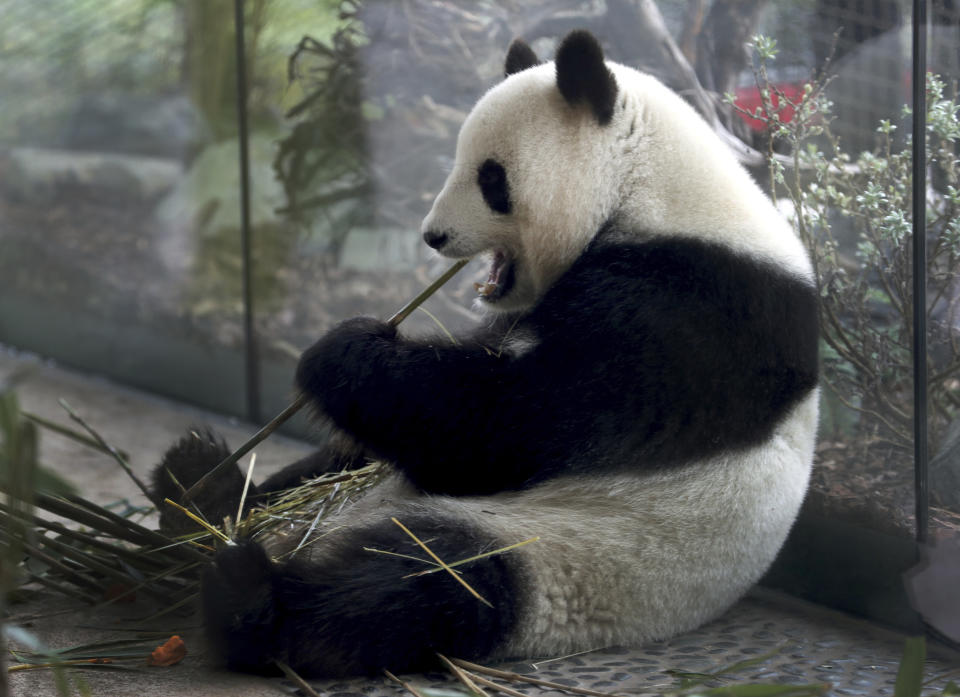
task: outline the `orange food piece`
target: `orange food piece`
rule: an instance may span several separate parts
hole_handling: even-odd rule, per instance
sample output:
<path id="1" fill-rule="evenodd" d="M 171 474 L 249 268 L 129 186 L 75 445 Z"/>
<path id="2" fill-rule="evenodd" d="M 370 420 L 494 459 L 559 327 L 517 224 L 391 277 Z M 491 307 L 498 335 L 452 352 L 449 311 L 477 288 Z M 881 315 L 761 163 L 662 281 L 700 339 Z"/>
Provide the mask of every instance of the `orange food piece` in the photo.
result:
<path id="1" fill-rule="evenodd" d="M 163 644 L 155 649 L 147 659 L 147 664 L 151 666 L 157 666 L 164 667 L 174 665 L 182 660 L 187 653 L 185 644 L 179 635 L 173 635 Z"/>

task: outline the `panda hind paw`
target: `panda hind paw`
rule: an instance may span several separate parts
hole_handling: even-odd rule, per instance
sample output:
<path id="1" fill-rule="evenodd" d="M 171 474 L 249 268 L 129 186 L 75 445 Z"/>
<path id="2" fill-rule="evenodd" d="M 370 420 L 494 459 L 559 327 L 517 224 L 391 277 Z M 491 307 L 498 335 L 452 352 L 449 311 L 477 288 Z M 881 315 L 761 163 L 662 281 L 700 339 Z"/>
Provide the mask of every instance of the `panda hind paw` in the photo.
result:
<path id="1" fill-rule="evenodd" d="M 286 660 L 285 652 L 274 641 L 276 618 L 273 565 L 261 545 L 246 540 L 217 551 L 214 562 L 205 569 L 202 578 L 202 603 L 207 637 L 213 651 L 229 669 L 269 675 L 278 671 L 275 660 Z"/>
<path id="2" fill-rule="evenodd" d="M 183 493 L 191 487 L 230 454 L 227 444 L 210 430 L 202 429 L 191 429 L 167 450 L 160 463 L 154 467 L 151 476 L 150 496 L 160 513 L 160 530 L 171 535 L 181 535 L 198 531 L 197 525 L 179 511 L 163 503 L 168 498 L 183 505 Z M 223 472 L 217 474 L 214 482 L 190 502 L 192 508 L 197 507 L 211 524 L 220 525 L 226 515 L 235 515 L 243 489 L 245 479 L 239 468 L 235 465 Z M 257 492 L 252 489 L 247 495 Z"/>

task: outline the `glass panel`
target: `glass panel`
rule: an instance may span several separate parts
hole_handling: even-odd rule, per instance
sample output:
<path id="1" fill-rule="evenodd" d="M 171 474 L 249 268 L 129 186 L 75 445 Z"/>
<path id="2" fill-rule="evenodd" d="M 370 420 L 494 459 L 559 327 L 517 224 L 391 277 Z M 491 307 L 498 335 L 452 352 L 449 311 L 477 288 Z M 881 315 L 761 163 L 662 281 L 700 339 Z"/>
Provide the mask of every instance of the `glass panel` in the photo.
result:
<path id="1" fill-rule="evenodd" d="M 238 191 L 232 2 L 221 0 L 200 3 L 54 0 L 40 3 L 0 0 L 0 257 L 0 341 L 39 352 L 67 363 L 225 411 L 241 411 L 243 395 L 238 250 Z"/>
<path id="2" fill-rule="evenodd" d="M 266 14 L 256 60 L 262 91 L 251 106 L 253 113 L 274 113 L 280 103 L 287 118 L 259 121 L 253 136 L 255 165 L 254 200 L 264 202 L 265 215 L 256 222 L 256 309 L 261 348 L 265 415 L 276 413 L 289 401 L 292 377 L 299 353 L 336 322 L 360 313 L 387 319 L 451 264 L 438 258 L 421 240 L 419 226 L 449 169 L 460 124 L 477 97 L 501 78 L 505 48 L 512 36 L 507 27 L 514 15 L 506 9 L 486 5 L 481 11 L 466 3 L 349 3 L 341 15 L 339 2 L 303 4 L 312 9 L 299 18 L 290 13 L 289 3 L 274 2 Z M 456 331 L 479 321 L 471 306 L 474 282 L 483 280 L 480 261 L 463 271 L 403 323 L 405 332 Z M 295 80 L 287 86 L 288 68 Z"/>
<path id="3" fill-rule="evenodd" d="M 271 2 L 249 29 L 248 50 L 253 51 L 254 200 L 262 202 L 263 216 L 255 213 L 257 329 L 262 339 L 264 414 L 276 413 L 286 403 L 297 354 L 337 320 L 359 313 L 387 317 L 443 268 L 419 240 L 418 227 L 451 164 L 458 127 L 480 93 L 500 79 L 504 49 L 513 36 L 524 36 L 541 56 L 552 56 L 556 40 L 572 28 L 585 27 L 602 38 L 608 57 L 652 72 L 757 151 L 744 156 L 762 186 L 777 178 L 776 197 L 817 257 L 824 307 L 822 436 L 810 502 L 811 510 L 905 538 L 913 535 L 913 502 L 909 132 L 910 70 L 909 3 L 896 0 L 809 0 L 786 3 L 744 3 L 731 0 L 585 4 L 569 2 L 475 4 L 467 2 L 357 3 L 340 15 L 333 4 L 288 2 Z M 470 306 L 473 283 L 483 280 L 479 264 L 463 272 L 408 322 L 407 331 L 432 330 L 437 322 L 452 330 L 476 321 Z M 758 33 L 772 40 L 755 48 L 753 65 L 739 48 Z M 672 36 L 676 51 L 661 51 L 665 34 Z M 774 167 L 763 162 L 770 151 L 777 155 Z M 279 102 L 288 118 L 272 117 Z M 824 88 L 823 67 L 835 75 Z M 737 106 L 724 103 L 723 94 L 732 94 Z"/>
<path id="4" fill-rule="evenodd" d="M 297 354 L 337 320 L 359 313 L 387 317 L 444 268 L 419 241 L 418 227 L 451 164 L 457 128 L 479 94 L 500 79 L 504 49 L 514 35 L 522 35 L 545 57 L 565 31 L 584 26 L 602 38 L 609 57 L 654 73 L 759 152 L 780 154 L 780 166 L 753 165 L 758 182 L 780 178 L 776 196 L 818 255 L 826 322 L 822 435 L 811 500 L 813 509 L 898 535 L 911 535 L 913 490 L 909 267 L 909 121 L 901 111 L 909 99 L 909 3 L 896 0 L 801 0 L 785 3 L 678 0 L 657 3 L 544 1 L 535 3 L 407 2 L 342 3 L 331 0 L 260 0 L 246 3 L 255 306 L 262 361 L 263 415 L 285 406 Z M 224 410 L 242 412 L 242 315 L 232 2 L 22 2 L 0 0 L 0 169 L 0 275 L 0 340 Z M 931 169 L 931 453 L 936 521 L 955 528 L 953 466 L 942 467 L 957 442 L 954 297 L 955 170 Z M 458 328 L 476 321 L 470 301 L 483 272 L 477 262 L 406 322 L 408 331 Z M 956 13 L 945 3 L 932 18 L 930 69 L 944 76 L 948 97 L 957 78 Z M 806 111 L 809 77 L 828 61 L 836 76 L 824 91 L 833 108 Z M 767 57 L 751 66 L 738 48 L 757 32 L 777 41 L 757 46 Z M 774 113 L 780 135 L 771 141 L 764 131 Z M 664 32 L 674 37 L 675 51 L 662 51 Z M 710 96 L 734 95 L 738 109 Z M 791 138 L 802 140 L 795 169 Z"/>
<path id="5" fill-rule="evenodd" d="M 887 0 L 864 2 L 821 0 L 768 7 L 761 19 L 760 32 L 778 40 L 776 55 L 763 60 L 764 46 L 758 49 L 758 75 L 741 86 L 741 104 L 746 94 L 761 106 L 760 121 L 779 129 L 771 150 L 786 157 L 770 169 L 780 203 L 813 255 L 821 288 L 822 418 L 818 455 L 806 511 L 909 540 L 914 533 L 911 197 L 910 117 L 903 107 L 910 104 L 910 4 Z M 765 79 L 770 82 L 771 98 L 789 103 L 771 119 L 772 107 L 763 112 Z M 807 34 L 793 31 L 797 25 L 810 27 Z"/>
<path id="6" fill-rule="evenodd" d="M 742 3 L 713 0 L 708 15 L 729 6 L 744 34 L 760 33 L 753 47 L 753 65 L 735 76 L 731 93 L 737 116 L 750 127 L 744 139 L 766 155 L 767 169 L 754 168 L 756 179 L 772 193 L 813 256 L 820 288 L 822 384 L 820 437 L 809 494 L 797 525 L 766 581 L 771 585 L 915 631 L 918 621 L 903 588 L 902 573 L 915 564 L 915 518 L 913 318 L 911 114 L 904 106 L 911 104 L 911 3 L 899 0 L 819 0 L 785 3 Z M 746 10 L 760 5 L 756 18 Z M 712 56 L 723 56 L 714 43 Z"/>
<path id="7" fill-rule="evenodd" d="M 930 402 L 930 539 L 934 541 L 960 536 L 960 290 L 957 283 L 960 273 L 960 171 L 956 156 L 960 147 L 960 124 L 958 118 L 957 84 L 960 79 L 960 11 L 951 3 L 932 3 L 929 10 L 931 24 L 928 41 L 928 159 L 927 205 L 928 251 L 928 358 Z"/>

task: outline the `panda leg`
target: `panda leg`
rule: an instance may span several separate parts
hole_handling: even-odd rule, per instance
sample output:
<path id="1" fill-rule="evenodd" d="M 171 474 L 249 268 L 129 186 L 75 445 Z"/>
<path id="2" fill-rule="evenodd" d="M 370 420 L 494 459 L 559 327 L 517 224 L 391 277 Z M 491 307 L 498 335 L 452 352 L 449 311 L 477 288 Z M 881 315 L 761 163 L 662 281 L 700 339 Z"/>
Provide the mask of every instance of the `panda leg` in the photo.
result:
<path id="1" fill-rule="evenodd" d="M 183 491 L 188 489 L 231 453 L 224 440 L 208 429 L 194 429 L 189 431 L 168 449 L 151 474 L 150 495 L 160 514 L 160 529 L 170 535 L 179 535 L 198 531 L 197 526 L 180 512 L 163 503 L 166 498 L 183 504 Z M 216 525 L 221 524 L 225 516 L 235 516 L 246 479 L 237 466 L 216 474 L 214 482 L 190 504 L 194 509 L 200 511 L 207 520 Z M 257 493 L 254 487 L 250 494 Z"/>
<path id="2" fill-rule="evenodd" d="M 212 647 L 231 669 L 271 673 L 279 659 L 305 675 L 333 677 L 381 673 L 385 668 L 399 673 L 436 668 L 436 652 L 476 660 L 493 653 L 517 623 L 517 561 L 509 555 L 493 556 L 460 567 L 464 578 L 490 605 L 478 600 L 444 570 L 407 577 L 433 567 L 416 559 L 371 552 L 365 548 L 424 558 L 424 553 L 389 519 L 371 525 L 331 535 L 337 538 L 309 560 L 294 559 L 283 563 L 271 562 L 260 545 L 248 541 L 221 550 L 203 577 L 203 600 L 206 628 Z M 499 544 L 487 533 L 421 514 L 400 514 L 405 524 L 447 562 L 468 558 Z"/>
<path id="3" fill-rule="evenodd" d="M 335 430 L 321 449 L 289 465 L 267 478 L 258 488 L 261 493 L 274 492 L 298 486 L 305 480 L 327 473 L 358 468 L 364 466 L 368 460 L 366 450 L 343 432 Z"/>
<path id="4" fill-rule="evenodd" d="M 152 472 L 150 491 L 151 499 L 160 512 L 160 528 L 168 534 L 178 535 L 197 531 L 196 524 L 163 503 L 166 497 L 183 505 L 183 491 L 189 488 L 232 453 L 225 441 L 208 429 L 191 429 L 166 451 L 161 462 Z M 335 432 L 323 448 L 285 467 L 248 491 L 249 496 L 274 492 L 300 485 L 304 480 L 328 472 L 334 472 L 363 466 L 366 462 L 365 451 L 345 434 Z M 215 481 L 191 502 L 191 507 L 200 511 L 208 521 L 215 525 L 221 524 L 225 516 L 235 516 L 245 482 L 245 474 L 235 465 L 216 475 Z"/>

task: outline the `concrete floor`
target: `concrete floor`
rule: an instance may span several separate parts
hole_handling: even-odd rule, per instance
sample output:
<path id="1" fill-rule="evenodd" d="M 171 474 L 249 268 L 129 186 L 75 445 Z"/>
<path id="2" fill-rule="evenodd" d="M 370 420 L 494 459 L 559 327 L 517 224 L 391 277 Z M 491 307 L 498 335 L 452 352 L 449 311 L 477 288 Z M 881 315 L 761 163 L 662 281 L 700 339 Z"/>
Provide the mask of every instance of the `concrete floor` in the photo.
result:
<path id="1" fill-rule="evenodd" d="M 711 672 L 749 658 L 768 657 L 730 676 L 737 682 L 769 682 L 785 684 L 830 683 L 829 695 L 891 696 L 904 637 L 871 624 L 767 591 L 755 591 L 719 619 L 692 633 L 641 648 L 605 647 L 586 654 L 546 661 L 513 663 L 505 668 L 555 682 L 622 695 L 661 694 L 677 684 L 665 670 Z M 232 446 L 240 443 L 256 428 L 50 364 L 0 347 L 0 384 L 17 375 L 17 391 L 22 409 L 65 423 L 69 421 L 57 401 L 63 397 L 112 444 L 129 453 L 134 470 L 144 477 L 166 447 L 189 427 L 209 425 L 224 435 Z M 92 695 L 150 697 L 163 695 L 252 697 L 296 693 L 290 682 L 235 675 L 211 669 L 193 619 L 169 620 L 169 630 L 185 635 L 189 653 L 185 660 L 171 668 L 147 668 L 134 672 L 84 670 L 71 673 L 72 694 L 80 694 L 80 680 Z M 92 614 L 58 598 L 44 597 L 13 608 L 13 622 L 23 624 L 50 647 L 59 648 L 115 637 L 129 638 L 129 618 L 145 611 L 139 607 Z M 43 432 L 40 460 L 69 479 L 84 496 L 104 504 L 123 498 L 141 506 L 143 496 L 110 459 L 62 437 Z M 257 448 L 257 480 L 308 451 L 310 445 L 275 435 Z M 403 694 L 404 690 L 383 678 L 369 680 L 315 681 L 316 691 L 340 697 L 373 697 Z M 57 694 L 50 671 L 36 670 L 11 674 L 12 695 L 38 697 Z M 928 651 L 927 677 L 932 678 L 960 668 L 960 655 L 932 644 Z M 458 688 L 448 675 L 411 676 L 410 682 L 419 687 Z M 549 689 L 512 685 L 528 695 L 553 695 Z M 927 694 L 939 694 L 937 681 Z"/>

